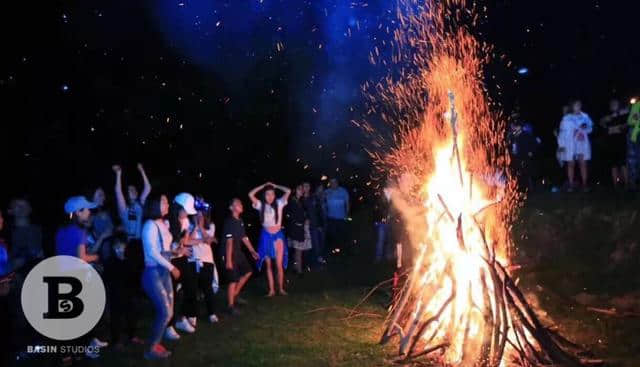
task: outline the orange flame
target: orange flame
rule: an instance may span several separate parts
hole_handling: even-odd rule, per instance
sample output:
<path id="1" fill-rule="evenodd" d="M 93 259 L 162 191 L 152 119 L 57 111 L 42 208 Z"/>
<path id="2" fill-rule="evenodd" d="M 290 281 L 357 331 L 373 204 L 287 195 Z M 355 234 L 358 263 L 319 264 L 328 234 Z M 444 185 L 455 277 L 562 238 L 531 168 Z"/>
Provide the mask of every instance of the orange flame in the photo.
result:
<path id="1" fill-rule="evenodd" d="M 477 13 L 472 9 L 468 11 L 464 0 L 454 0 L 441 3 L 406 1 L 398 13 L 400 27 L 395 33 L 394 62 L 404 64 L 399 81 L 389 78 L 376 86 L 373 96 L 387 105 L 380 114 L 398 128 L 392 151 L 384 157 L 377 157 L 379 166 L 397 177 L 410 172 L 420 183 L 412 192 L 397 193 L 395 203 L 409 225 L 410 242 L 414 249 L 413 268 L 403 291 L 403 298 L 393 305 L 388 323 L 392 330 L 397 323 L 403 323 L 400 352 L 405 354 L 418 345 L 425 351 L 434 346 L 446 346 L 441 358 L 448 365 L 504 365 L 510 352 L 508 346 L 499 346 L 497 333 L 506 333 L 507 328 L 496 330 L 496 317 L 501 325 L 508 325 L 511 317 L 497 305 L 503 291 L 497 287 L 488 264 L 496 260 L 505 267 L 509 265 L 510 224 L 521 199 L 507 170 L 509 158 L 505 143 L 505 124 L 500 114 L 493 111 L 482 80 L 484 67 L 489 59 L 490 47 L 479 42 L 462 23 L 475 22 Z M 403 197 L 411 196 L 420 205 L 410 205 Z M 407 306 L 410 311 L 408 316 L 401 313 Z M 506 350 L 506 353 L 491 353 L 497 349 Z"/>

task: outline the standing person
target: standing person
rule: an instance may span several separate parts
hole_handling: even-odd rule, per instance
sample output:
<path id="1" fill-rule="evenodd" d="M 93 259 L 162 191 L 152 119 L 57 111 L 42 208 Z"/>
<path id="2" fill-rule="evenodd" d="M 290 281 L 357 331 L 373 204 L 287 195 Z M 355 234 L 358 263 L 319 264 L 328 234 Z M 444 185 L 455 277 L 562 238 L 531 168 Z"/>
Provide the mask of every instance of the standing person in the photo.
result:
<path id="1" fill-rule="evenodd" d="M 252 269 L 242 251 L 242 245 L 246 246 L 254 260 L 258 260 L 259 256 L 254 249 L 249 239 L 246 234 L 244 223 L 241 218 L 243 211 L 243 205 L 240 199 L 234 197 L 229 204 L 230 215 L 226 220 L 224 226 L 225 255 L 224 256 L 225 267 L 229 283 L 227 291 L 228 312 L 232 315 L 240 314 L 235 307 L 242 289 L 252 275 Z"/>
<path id="2" fill-rule="evenodd" d="M 584 191 L 588 191 L 588 170 L 587 163 L 591 158 L 591 148 L 589 140 L 589 135 L 592 131 L 593 123 L 589 116 L 582 111 L 582 105 L 581 101 L 577 100 L 571 104 L 572 112 L 564 116 L 561 122 L 558 134 L 558 147 L 559 158 L 567 164 L 567 175 L 569 183 L 568 191 L 572 191 L 575 187 L 574 175 L 575 167 L 575 163 L 578 162 L 582 183 L 582 187 Z"/>
<path id="3" fill-rule="evenodd" d="M 197 209 L 195 229 L 191 237 L 196 242 L 192 247 L 191 255 L 188 260 L 192 272 L 195 276 L 197 283 L 197 289 L 203 293 L 209 322 L 214 323 L 219 321 L 215 311 L 215 299 L 213 287 L 214 278 L 217 278 L 217 271 L 214 260 L 212 246 L 217 243 L 215 236 L 215 225 L 211 220 L 210 214 L 208 210 Z M 185 311 L 189 322 L 195 329 L 197 322 L 197 297 L 189 299 L 190 305 L 185 304 L 185 309 L 189 309 L 189 312 Z"/>
<path id="4" fill-rule="evenodd" d="M 70 222 L 65 226 L 59 229 L 55 237 L 56 255 L 60 255 L 76 257 L 88 263 L 94 263 L 99 260 L 99 256 L 95 254 L 90 254 L 87 249 L 87 229 L 90 224 L 91 212 L 90 210 L 96 208 L 95 204 L 90 202 L 83 196 L 77 196 L 69 198 L 64 206 L 64 210 L 70 218 Z M 100 341 L 97 337 L 92 337 L 90 344 L 91 348 L 89 348 L 85 355 L 90 358 L 96 358 L 100 356 L 96 350 L 108 346 L 108 343 Z"/>
<path id="5" fill-rule="evenodd" d="M 198 241 L 194 241 L 191 237 L 195 229 L 189 217 L 197 214 L 195 207 L 195 199 L 190 193 L 180 193 L 174 199 L 169 212 L 169 226 L 173 237 L 172 250 L 176 253 L 171 260 L 172 264 L 178 268 L 181 274 L 180 281 L 174 281 L 173 284 L 175 297 L 174 308 L 174 314 L 167 329 L 165 337 L 170 340 L 175 340 L 179 339 L 179 334 L 174 330 L 177 329 L 187 333 L 195 333 L 195 326 L 190 323 L 188 318 L 195 319 L 196 315 L 195 307 L 197 304 L 197 278 L 193 268 L 189 263 L 189 259 L 192 255 L 193 245 L 198 243 Z"/>
<path id="6" fill-rule="evenodd" d="M 132 185 L 127 185 L 127 197 L 125 198 L 122 189 L 122 168 L 118 165 L 114 165 L 113 169 L 116 175 L 115 191 L 117 202 L 118 213 L 129 239 L 139 239 L 141 235 L 143 212 L 143 206 L 152 189 L 151 185 L 148 179 L 142 164 L 138 163 L 137 168 L 143 178 L 144 186 L 142 193 L 139 195 L 136 187 Z"/>
<path id="7" fill-rule="evenodd" d="M 627 138 L 627 163 L 629 174 L 629 178 L 630 188 L 634 190 L 637 188 L 637 182 L 640 175 L 640 141 L 638 138 L 640 134 L 640 103 L 636 102 L 631 106 L 631 110 L 627 122 L 629 128 Z"/>
<path id="8" fill-rule="evenodd" d="M 321 265 L 323 261 L 322 255 L 323 245 L 324 226 L 326 215 L 324 215 L 324 194 L 316 195 L 312 190 L 311 184 L 306 181 L 303 185 L 304 196 L 303 201 L 307 219 L 312 249 L 309 264 L 312 266 Z M 322 190 L 321 184 L 317 189 Z"/>
<path id="9" fill-rule="evenodd" d="M 32 208 L 28 200 L 22 198 L 18 198 L 12 200 L 9 206 L 8 214 L 13 218 L 10 230 L 10 243 L 12 244 L 10 257 L 12 270 L 21 273 L 21 278 L 24 278 L 33 266 L 44 257 L 42 245 L 42 232 L 41 227 L 32 223 L 31 218 Z"/>
<path id="10" fill-rule="evenodd" d="M 276 266 L 278 289 L 280 295 L 286 295 L 284 288 L 284 270 L 287 266 L 288 258 L 287 250 L 285 246 L 285 237 L 281 229 L 282 227 L 283 208 L 287 205 L 291 191 L 288 187 L 280 186 L 268 182 L 253 189 L 249 194 L 254 209 L 258 210 L 260 214 L 260 221 L 263 227 L 261 233 L 258 248 L 259 259 L 258 262 L 258 270 L 260 270 L 263 262 L 266 262 L 267 268 L 267 275 L 269 291 L 266 297 L 271 297 L 275 295 L 272 265 L 272 261 L 276 261 Z M 276 197 L 276 188 L 284 193 L 280 199 Z M 257 199 L 256 194 L 263 190 L 262 199 Z"/>
<path id="11" fill-rule="evenodd" d="M 375 262 L 380 263 L 385 257 L 388 261 L 392 256 L 388 247 L 390 236 L 390 232 L 389 227 L 390 223 L 391 197 L 391 192 L 390 185 L 387 183 L 387 187 L 383 188 L 382 193 L 376 207 L 375 214 L 375 224 L 377 231 L 377 237 L 375 253 Z"/>
<path id="12" fill-rule="evenodd" d="M 326 199 L 324 190 L 324 186 L 321 184 L 317 186 L 313 196 L 318 209 L 319 216 L 319 220 L 318 231 L 316 232 L 318 245 L 316 248 L 314 245 L 315 253 L 317 260 L 318 264 L 322 265 L 326 264 L 326 249 L 327 217 L 327 210 Z"/>
<path id="13" fill-rule="evenodd" d="M 95 238 L 99 238 L 103 233 L 107 233 L 111 234 L 114 230 L 114 225 L 110 212 L 105 208 L 106 196 L 105 192 L 100 186 L 93 192 L 93 203 L 95 203 L 97 207 L 93 210 L 92 217 L 93 218 L 92 223 L 92 233 Z"/>
<path id="14" fill-rule="evenodd" d="M 616 99 L 612 99 L 609 104 L 610 112 L 600 120 L 600 125 L 605 131 L 605 146 L 606 160 L 609 167 L 611 167 L 611 174 L 613 186 L 617 189 L 622 182 L 625 189 L 628 189 L 629 183 L 629 179 L 626 161 L 626 152 L 627 122 L 629 111 L 622 108 L 620 102 Z"/>
<path id="15" fill-rule="evenodd" d="M 101 260 L 104 264 L 104 277 L 108 295 L 110 318 L 111 342 L 119 352 L 124 346 L 121 337 L 124 329 L 128 340 L 131 344 L 144 344 L 144 341 L 136 336 L 137 326 L 137 316 L 140 312 L 137 300 L 137 295 L 132 291 L 136 288 L 130 286 L 133 280 L 129 278 L 127 270 L 128 266 L 126 259 L 126 249 L 128 240 L 127 233 L 118 231 L 114 234 L 105 240 L 102 250 L 100 254 Z"/>
<path id="16" fill-rule="evenodd" d="M 171 278 L 180 279 L 180 271 L 169 261 L 172 255 L 171 246 L 173 237 L 164 219 L 167 215 L 169 210 L 169 204 L 166 196 L 162 195 L 156 198 L 149 200 L 145 203 L 145 215 L 147 219 L 142 229 L 142 241 L 145 267 L 142 276 L 143 289 L 151 301 L 155 311 L 155 317 L 152 325 L 151 334 L 148 339 L 149 345 L 143 356 L 147 359 L 167 359 L 171 354 L 160 342 L 173 314 L 173 290 Z"/>
<path id="17" fill-rule="evenodd" d="M 309 231 L 309 224 L 305 210 L 304 203 L 304 189 L 302 184 L 295 187 L 295 193 L 293 197 L 285 208 L 287 222 L 286 226 L 288 242 L 289 247 L 294 248 L 294 268 L 296 273 L 301 275 L 303 271 L 303 252 L 310 250 L 312 246 Z"/>
<path id="18" fill-rule="evenodd" d="M 330 186 L 325 192 L 328 219 L 327 224 L 327 240 L 332 250 L 338 248 L 345 247 L 347 240 L 347 220 L 350 210 L 350 201 L 348 191 L 340 186 L 336 178 L 332 178 L 330 181 Z"/>

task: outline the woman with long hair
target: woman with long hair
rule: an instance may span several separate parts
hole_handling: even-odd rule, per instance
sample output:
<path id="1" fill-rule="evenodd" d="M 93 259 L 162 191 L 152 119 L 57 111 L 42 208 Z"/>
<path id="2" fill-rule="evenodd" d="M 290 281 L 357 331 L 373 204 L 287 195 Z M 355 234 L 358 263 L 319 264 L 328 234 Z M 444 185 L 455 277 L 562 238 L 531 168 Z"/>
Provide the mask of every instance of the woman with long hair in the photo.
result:
<path id="1" fill-rule="evenodd" d="M 149 346 L 144 355 L 146 359 L 164 359 L 169 357 L 171 353 L 161 344 L 162 337 L 173 315 L 174 295 L 171 278 L 180 279 L 180 270 L 170 262 L 172 254 L 171 247 L 173 237 L 164 218 L 168 215 L 169 209 L 168 199 L 164 194 L 146 201 L 145 206 L 145 214 L 146 220 L 142 229 L 142 239 L 145 268 L 142 275 L 142 283 L 144 291 L 150 299 L 155 310 L 155 316 L 152 326 L 152 331 L 149 339 Z"/>
<path id="2" fill-rule="evenodd" d="M 215 226 L 208 210 L 200 210 L 199 207 L 195 220 L 195 229 L 191 237 L 196 242 L 192 247 L 191 255 L 188 260 L 191 272 L 195 275 L 196 283 L 196 294 L 198 290 L 203 294 L 209 322 L 214 323 L 218 322 L 218 318 L 215 312 L 215 299 L 213 287 L 213 283 L 217 276 L 217 271 L 214 260 L 212 246 L 218 243 L 215 237 Z M 189 323 L 195 327 L 197 322 L 197 309 L 198 311 L 197 297 L 193 297 L 188 300 L 190 302 L 185 304 L 185 313 L 188 317 Z"/>
<path id="3" fill-rule="evenodd" d="M 288 187 L 281 186 L 268 182 L 251 190 L 249 194 L 254 209 L 258 210 L 260 214 L 260 221 L 263 227 L 260 237 L 258 248 L 259 259 L 258 260 L 258 270 L 260 270 L 263 263 L 266 263 L 269 291 L 266 297 L 271 297 L 275 295 L 272 262 L 276 262 L 276 267 L 278 287 L 279 294 L 283 295 L 287 294 L 284 289 L 284 270 L 287 266 L 288 256 L 285 246 L 285 238 L 282 230 L 282 225 L 283 209 L 287 204 L 291 191 Z M 276 190 L 282 191 L 283 195 L 279 198 L 276 197 Z M 256 195 L 261 191 L 263 191 L 260 200 Z"/>
<path id="4" fill-rule="evenodd" d="M 191 324 L 187 318 L 195 318 L 195 310 L 189 306 L 196 304 L 197 292 L 197 280 L 196 275 L 188 261 L 189 257 L 192 255 L 193 245 L 199 243 L 191 238 L 195 227 L 189 217 L 196 215 L 195 204 L 195 199 L 190 193 L 180 193 L 174 199 L 169 212 L 169 225 L 173 238 L 172 249 L 177 253 L 170 262 L 179 269 L 182 275 L 179 282 L 173 281 L 174 292 L 176 295 L 176 300 L 174 308 L 174 316 L 171 320 L 164 336 L 169 340 L 178 340 L 180 336 L 175 329 L 188 333 L 195 333 L 195 326 Z M 178 284 L 182 285 L 181 286 L 182 293 L 178 294 Z"/>
<path id="5" fill-rule="evenodd" d="M 309 230 L 309 223 L 303 200 L 304 200 L 304 189 L 302 184 L 295 187 L 295 193 L 285 209 L 287 222 L 286 223 L 286 229 L 289 248 L 290 247 L 294 249 L 294 269 L 297 274 L 301 275 L 303 271 L 303 252 L 310 250 L 312 246 L 311 242 L 311 238 Z"/>

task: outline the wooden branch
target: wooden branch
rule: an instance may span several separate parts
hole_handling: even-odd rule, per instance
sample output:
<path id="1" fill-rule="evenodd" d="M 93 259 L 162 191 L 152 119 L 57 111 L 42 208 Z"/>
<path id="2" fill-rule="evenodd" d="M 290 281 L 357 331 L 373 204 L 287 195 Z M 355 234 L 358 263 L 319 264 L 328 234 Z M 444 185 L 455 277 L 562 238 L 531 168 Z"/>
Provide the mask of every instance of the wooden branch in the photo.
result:
<path id="1" fill-rule="evenodd" d="M 440 194 L 437 194 L 437 196 L 445 211 L 451 222 L 455 222 L 455 220 L 446 203 Z"/>

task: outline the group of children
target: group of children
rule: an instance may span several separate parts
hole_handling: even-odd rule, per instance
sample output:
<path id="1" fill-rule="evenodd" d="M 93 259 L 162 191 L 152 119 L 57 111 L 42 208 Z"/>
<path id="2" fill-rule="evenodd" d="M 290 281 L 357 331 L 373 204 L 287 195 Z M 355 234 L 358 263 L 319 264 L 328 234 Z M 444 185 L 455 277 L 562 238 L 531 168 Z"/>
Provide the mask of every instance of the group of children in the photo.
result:
<path id="1" fill-rule="evenodd" d="M 138 168 L 144 183 L 144 190 L 139 194 L 136 186 L 128 185 L 126 198 L 122 188 L 122 168 L 114 165 L 117 210 L 121 225 L 115 225 L 108 211 L 104 207 L 106 193 L 101 189 L 95 190 L 92 201 L 83 196 L 74 196 L 66 201 L 64 209 L 70 221 L 57 231 L 55 239 L 55 255 L 75 256 L 91 264 L 102 272 L 107 291 L 111 336 L 116 349 L 122 348 L 125 341 L 139 345 L 145 342 L 136 336 L 137 328 L 136 316 L 141 305 L 139 295 L 143 292 L 152 304 L 154 316 L 144 355 L 146 359 L 164 359 L 172 354 L 162 345 L 162 340 L 180 340 L 179 332 L 194 333 L 198 323 L 199 298 L 203 299 L 208 322 L 217 323 L 214 292 L 220 288 L 214 254 L 220 254 L 227 282 L 227 311 L 231 316 L 240 314 L 236 306 L 248 303 L 239 295 L 254 271 L 250 260 L 256 261 L 258 270 L 265 266 L 268 282 L 268 297 L 288 294 L 285 290 L 284 274 L 288 261 L 288 250 L 283 229 L 284 209 L 287 205 L 291 192 L 289 188 L 271 183 L 264 183 L 249 192 L 252 207 L 259 212 L 262 230 L 256 251 L 245 231 L 242 215 L 244 210 L 242 200 L 234 197 L 228 204 L 229 215 L 224 224 L 221 246 L 217 246 L 216 229 L 210 217 L 210 205 L 188 193 L 180 193 L 171 200 L 165 194 L 151 194 L 152 189 L 143 167 L 139 163 Z M 108 344 L 100 340 L 92 333 L 84 338 L 92 347 L 104 347 Z M 96 358 L 98 348 L 90 348 L 87 357 Z M 121 334 L 127 334 L 124 343 Z"/>
<path id="2" fill-rule="evenodd" d="M 122 349 L 125 344 L 146 344 L 144 356 L 148 359 L 164 359 L 172 354 L 162 345 L 162 340 L 178 341 L 181 333 L 195 333 L 197 326 L 201 299 L 207 312 L 206 320 L 211 323 L 218 322 L 215 293 L 220 289 L 218 269 L 228 283 L 226 290 L 226 312 L 232 316 L 240 314 L 238 307 L 247 303 L 240 295 L 256 267 L 260 271 L 264 266 L 268 285 L 267 297 L 286 296 L 285 277 L 290 248 L 294 257 L 293 265 L 296 272 L 302 273 L 303 254 L 316 256 L 303 256 L 308 265 L 324 264 L 323 252 L 326 223 L 333 218 L 326 202 L 348 213 L 348 195 L 344 195 L 335 180 L 331 180 L 330 188 L 325 191 L 321 184 L 314 193 L 308 183 L 298 185 L 293 192 L 287 187 L 268 182 L 251 190 L 248 194 L 252 207 L 259 215 L 262 230 L 255 248 L 248 236 L 242 218 L 244 207 L 241 199 L 233 198 L 228 203 L 229 213 L 219 236 L 211 219 L 211 206 L 202 199 L 187 193 L 180 193 L 171 199 L 167 195 L 154 193 L 143 166 L 138 163 L 137 168 L 144 184 L 141 192 L 133 185 L 123 186 L 123 169 L 117 165 L 112 166 L 115 177 L 115 199 L 118 221 L 114 220 L 105 205 L 107 196 L 102 188 L 97 188 L 90 199 L 81 195 L 69 198 L 63 207 L 69 221 L 56 232 L 54 254 L 77 257 L 90 264 L 100 272 L 106 288 L 110 340 L 116 350 Z M 9 248 L 13 251 L 0 251 L 0 273 L 3 287 L 10 284 L 8 275 L 18 269 L 29 269 L 44 257 L 40 240 L 18 241 L 23 222 L 21 212 L 31 213 L 21 209 L 22 201 L 16 200 L 11 209 L 15 224 L 12 228 L 12 246 L 0 245 L 0 250 Z M 154 315 L 149 336 L 146 340 L 138 338 L 138 315 L 144 314 L 142 296 L 150 300 Z M 98 358 L 100 347 L 108 346 L 92 332 L 77 341 L 94 348 L 87 348 L 86 357 Z M 38 248 L 38 254 L 23 261 L 23 255 L 33 252 L 30 247 Z M 335 241 L 345 240 L 337 235 L 332 235 Z M 21 266 L 21 262 L 31 262 L 30 266 Z M 4 223 L 0 212 L 0 230 Z"/>

